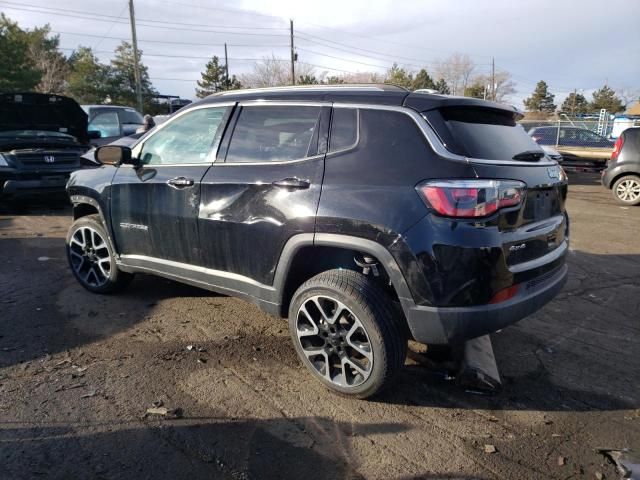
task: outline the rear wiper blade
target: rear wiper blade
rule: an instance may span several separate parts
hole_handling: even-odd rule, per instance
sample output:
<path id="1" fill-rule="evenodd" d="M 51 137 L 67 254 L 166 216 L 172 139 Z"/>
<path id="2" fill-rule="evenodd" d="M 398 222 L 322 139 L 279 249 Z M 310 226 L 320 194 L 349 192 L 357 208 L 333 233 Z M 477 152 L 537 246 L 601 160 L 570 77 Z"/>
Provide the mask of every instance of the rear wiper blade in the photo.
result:
<path id="1" fill-rule="evenodd" d="M 518 153 L 511 158 L 515 160 L 530 161 L 536 161 L 540 159 L 545 156 L 544 152 L 540 150 L 529 150 Z"/>

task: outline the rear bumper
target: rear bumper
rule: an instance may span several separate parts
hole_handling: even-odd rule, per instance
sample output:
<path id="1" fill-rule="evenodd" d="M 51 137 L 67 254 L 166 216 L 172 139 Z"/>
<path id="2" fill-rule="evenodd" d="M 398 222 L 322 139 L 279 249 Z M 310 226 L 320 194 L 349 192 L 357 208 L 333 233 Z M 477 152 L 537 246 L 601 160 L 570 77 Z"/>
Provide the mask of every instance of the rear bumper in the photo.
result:
<path id="1" fill-rule="evenodd" d="M 509 300 L 499 303 L 468 307 L 434 307 L 411 305 L 406 309 L 408 324 L 414 339 L 420 342 L 430 344 L 447 344 L 458 343 L 493 332 L 514 323 L 536 311 L 550 301 L 559 293 L 566 282 L 568 274 L 567 264 L 563 264 L 551 272 L 522 284 L 519 293 Z"/>

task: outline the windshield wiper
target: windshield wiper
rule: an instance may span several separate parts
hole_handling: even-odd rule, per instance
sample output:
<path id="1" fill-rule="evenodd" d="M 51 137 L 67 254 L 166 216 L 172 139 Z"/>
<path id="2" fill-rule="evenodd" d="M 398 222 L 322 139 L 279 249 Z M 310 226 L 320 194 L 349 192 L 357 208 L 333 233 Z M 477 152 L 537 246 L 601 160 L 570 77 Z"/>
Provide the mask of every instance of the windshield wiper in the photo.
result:
<path id="1" fill-rule="evenodd" d="M 545 156 L 544 152 L 540 150 L 529 150 L 518 153 L 511 158 L 515 160 L 530 161 L 536 161 L 540 159 Z"/>

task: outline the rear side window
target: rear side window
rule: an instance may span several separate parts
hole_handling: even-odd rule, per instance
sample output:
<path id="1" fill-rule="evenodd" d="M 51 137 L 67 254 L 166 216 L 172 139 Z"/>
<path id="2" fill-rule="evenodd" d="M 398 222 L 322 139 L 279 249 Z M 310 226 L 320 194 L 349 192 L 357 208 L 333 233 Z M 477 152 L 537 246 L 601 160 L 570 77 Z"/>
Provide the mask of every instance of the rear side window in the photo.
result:
<path id="1" fill-rule="evenodd" d="M 447 148 L 454 153 L 472 158 L 496 160 L 511 160 L 515 155 L 527 151 L 537 151 L 541 149 L 517 122 L 515 116 L 512 112 L 482 108 L 450 107 L 428 112 L 426 115 L 432 125 L 443 140 Z"/>
<path id="2" fill-rule="evenodd" d="M 119 111 L 122 124 L 129 125 L 133 124 L 134 125 L 143 124 L 143 119 L 142 115 L 133 109 L 123 109 Z"/>
<path id="3" fill-rule="evenodd" d="M 304 158 L 317 152 L 317 138 L 314 134 L 318 126 L 320 115 L 320 108 L 308 106 L 251 106 L 242 108 L 231 138 L 226 158 L 226 162 L 262 162 L 295 160 Z"/>
<path id="4" fill-rule="evenodd" d="M 329 152 L 333 152 L 346 149 L 355 146 L 358 138 L 358 110 L 353 108 L 334 108 L 332 116 Z"/>

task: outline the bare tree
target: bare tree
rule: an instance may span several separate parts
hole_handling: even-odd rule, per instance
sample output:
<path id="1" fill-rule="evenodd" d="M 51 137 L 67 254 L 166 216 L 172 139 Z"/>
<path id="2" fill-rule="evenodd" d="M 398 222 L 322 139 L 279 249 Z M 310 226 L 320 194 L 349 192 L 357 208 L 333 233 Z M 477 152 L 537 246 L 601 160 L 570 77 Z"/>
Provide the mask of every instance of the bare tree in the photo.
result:
<path id="1" fill-rule="evenodd" d="M 240 76 L 241 83 L 245 86 L 253 88 L 280 86 L 292 85 L 289 60 L 281 59 L 273 55 L 270 57 L 264 57 L 262 60 L 255 63 L 251 72 Z M 312 77 L 317 75 L 314 67 L 308 64 L 300 62 L 296 64 L 296 77 Z"/>
<path id="2" fill-rule="evenodd" d="M 359 84 L 382 83 L 384 82 L 384 75 L 374 72 L 362 72 L 346 73 L 338 75 L 328 75 L 326 71 L 321 77 L 323 79 L 323 83 L 334 84 Z"/>
<path id="3" fill-rule="evenodd" d="M 466 54 L 462 54 L 456 52 L 448 57 L 437 61 L 435 67 L 435 76 L 438 80 L 443 79 L 447 84 L 452 95 L 463 95 L 470 82 L 470 77 L 476 67 L 470 57 Z"/>
<path id="4" fill-rule="evenodd" d="M 640 102 L 640 89 L 620 88 L 616 90 L 616 93 L 621 100 L 625 108 L 626 109 L 636 102 Z"/>
<path id="5" fill-rule="evenodd" d="M 503 70 L 495 72 L 495 101 L 502 103 L 508 103 L 512 94 L 516 93 L 515 84 L 510 73 Z M 492 80 L 491 75 L 478 75 L 473 78 L 472 84 L 482 85 L 486 92 L 486 100 L 492 100 L 491 95 L 491 82 Z"/>

